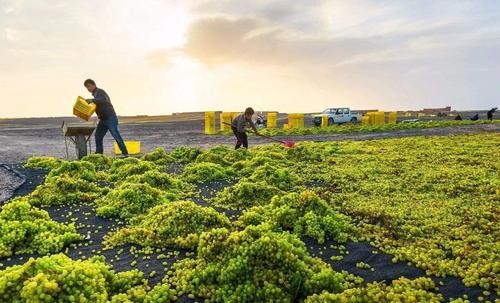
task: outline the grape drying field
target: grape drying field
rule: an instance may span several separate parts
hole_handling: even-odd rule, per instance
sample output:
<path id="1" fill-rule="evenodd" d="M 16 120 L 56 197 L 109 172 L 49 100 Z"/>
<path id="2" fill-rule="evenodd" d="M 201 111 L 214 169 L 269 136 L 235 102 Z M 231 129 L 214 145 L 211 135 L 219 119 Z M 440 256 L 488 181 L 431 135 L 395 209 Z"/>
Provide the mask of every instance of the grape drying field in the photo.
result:
<path id="1" fill-rule="evenodd" d="M 291 149 L 272 144 L 236 151 L 222 145 L 208 149 L 181 146 L 168 153 L 161 147 L 139 158 L 112 158 L 100 155 L 90 155 L 79 161 L 64 161 L 47 157 L 35 157 L 15 169 L 26 176 L 27 182 L 17 190 L 15 197 L 3 203 L 0 213 L 0 302 L 251 302 L 498 302 L 500 262 L 500 163 L 499 158 L 500 136 L 497 132 L 467 135 L 416 137 L 360 141 L 326 142 L 301 142 Z"/>

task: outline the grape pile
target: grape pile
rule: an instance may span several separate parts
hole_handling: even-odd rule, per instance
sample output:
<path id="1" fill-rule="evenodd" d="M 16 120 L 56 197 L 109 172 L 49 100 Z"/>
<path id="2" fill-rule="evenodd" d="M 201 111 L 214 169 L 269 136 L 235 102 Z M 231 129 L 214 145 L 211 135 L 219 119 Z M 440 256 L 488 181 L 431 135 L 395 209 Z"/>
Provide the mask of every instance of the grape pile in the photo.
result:
<path id="1" fill-rule="evenodd" d="M 193 162 L 202 152 L 201 149 L 184 146 L 180 146 L 171 151 L 169 155 L 173 158 L 175 162 L 185 164 Z"/>
<path id="2" fill-rule="evenodd" d="M 120 184 L 124 183 L 147 184 L 154 188 L 164 191 L 167 191 L 181 196 L 182 197 L 186 197 L 190 196 L 195 189 L 193 185 L 183 181 L 183 180 L 167 173 L 161 172 L 155 170 L 151 170 L 139 175 L 132 175 L 124 179 L 126 180 L 116 182 L 115 185 L 119 186 Z"/>
<path id="3" fill-rule="evenodd" d="M 334 134 L 358 132 L 363 132 L 386 131 L 392 130 L 415 129 L 455 126 L 483 124 L 490 123 L 485 120 L 472 121 L 470 120 L 457 121 L 451 120 L 442 120 L 440 121 L 425 121 L 413 123 L 381 124 L 357 124 L 335 125 L 324 128 L 320 127 L 298 128 L 291 128 L 287 129 L 273 128 L 274 129 L 267 128 L 260 131 L 263 134 L 272 136 L 283 135 L 300 135 L 323 134 Z M 493 120 L 493 123 L 498 123 L 498 120 Z M 233 133 L 227 133 L 228 135 Z"/>
<path id="4" fill-rule="evenodd" d="M 167 192 L 152 187 L 146 183 L 141 184 L 131 183 L 123 183 L 112 190 L 106 195 L 100 198 L 95 201 L 96 211 L 97 214 L 105 217 L 118 217 L 124 219 L 129 219 L 136 215 L 144 214 L 151 208 L 157 205 L 169 202 L 175 200 L 178 198 L 175 193 Z"/>
<path id="5" fill-rule="evenodd" d="M 246 209 L 258 205 L 264 205 L 268 203 L 274 195 L 281 193 L 280 189 L 263 181 L 256 182 L 252 182 L 242 179 L 239 182 L 232 186 L 226 188 L 222 191 L 217 193 L 216 197 L 212 200 L 214 205 L 230 209 Z"/>
<path id="6" fill-rule="evenodd" d="M 186 181 L 194 183 L 201 183 L 209 181 L 217 181 L 229 179 L 235 173 L 230 169 L 226 169 L 220 165 L 215 163 L 207 162 L 201 162 L 199 163 L 192 163 L 185 166 L 184 171 L 182 177 Z"/>
<path id="7" fill-rule="evenodd" d="M 245 149 L 241 149 L 235 150 L 226 146 L 216 146 L 198 155 L 196 159 L 195 163 L 208 162 L 218 164 L 225 167 L 230 166 L 235 162 L 245 160 L 251 157 L 252 153 Z"/>
<path id="8" fill-rule="evenodd" d="M 27 162 L 24 166 L 25 168 L 38 169 L 45 169 L 50 170 L 59 166 L 61 162 L 62 161 L 58 159 L 53 157 L 41 156 L 43 157 L 33 157 L 29 158 Z"/>
<path id="9" fill-rule="evenodd" d="M 148 171 L 156 170 L 159 167 L 152 162 L 144 161 L 131 157 L 127 157 L 129 158 L 115 160 L 110 168 L 107 172 L 108 176 L 108 181 L 111 182 L 121 181 L 132 175 L 140 175 Z"/>
<path id="10" fill-rule="evenodd" d="M 292 193 L 282 196 L 275 196 L 269 205 L 253 207 L 243 213 L 240 217 L 236 224 L 240 226 L 257 225 L 265 222 L 276 228 L 293 232 L 298 235 L 306 235 L 316 239 L 319 243 L 323 243 L 326 237 L 330 237 L 338 242 L 344 242 L 348 239 L 349 235 L 353 235 L 355 230 L 350 218 L 334 211 L 326 202 L 310 191 L 305 191 L 301 193 Z"/>
<path id="11" fill-rule="evenodd" d="M 330 266 L 320 260 L 309 256 L 304 245 L 296 236 L 286 233 L 275 233 L 268 225 L 248 226 L 244 231 L 229 232 L 225 227 L 201 234 L 196 259 L 184 259 L 174 264 L 175 274 L 165 280 L 177 286 L 179 291 L 206 299 L 210 302 L 289 302 L 302 299 L 310 295 L 324 290 L 335 293 L 340 292 L 362 281 L 360 279 L 346 273 L 334 272 Z"/>
<path id="12" fill-rule="evenodd" d="M 79 161 L 75 162 L 63 162 L 56 168 L 50 171 L 44 183 L 36 188 L 29 196 L 29 202 L 34 205 L 39 206 L 70 204 L 88 201 L 92 201 L 103 194 L 106 190 L 98 187 L 95 182 L 97 179 L 94 164 L 84 161 Z"/>
<path id="13" fill-rule="evenodd" d="M 378 282 L 370 283 L 363 287 L 347 289 L 341 293 L 336 294 L 325 292 L 320 295 L 316 294 L 309 297 L 305 300 L 305 303 L 336 303 L 347 302 L 370 303 L 374 302 L 381 303 L 404 302 L 410 303 L 423 302 L 435 303 L 442 302 L 443 298 L 441 294 L 437 293 L 437 289 L 433 281 L 429 278 L 419 278 L 412 280 L 402 277 L 388 285 L 382 282 Z"/>
<path id="14" fill-rule="evenodd" d="M 127 272 L 115 273 L 104 261 L 103 257 L 94 257 L 88 260 L 80 261 L 74 261 L 63 254 L 59 254 L 35 259 L 31 258 L 24 264 L 10 267 L 0 272 L 0 301 L 5 302 L 41 303 L 46 302 L 92 302 L 96 303 L 117 302 L 143 302 L 136 300 L 132 301 L 116 300 L 120 298 L 129 300 L 134 298 L 134 287 L 137 293 L 142 293 L 142 298 L 146 295 L 147 286 L 143 281 L 143 275 L 140 271 L 134 270 Z M 136 290 L 143 288 L 142 292 Z"/>
<path id="15" fill-rule="evenodd" d="M 142 160 L 152 162 L 157 165 L 162 166 L 163 166 L 171 162 L 174 162 L 174 158 L 170 156 L 166 153 L 165 149 L 161 148 L 158 148 L 153 151 L 146 154 L 142 157 Z"/>
<path id="16" fill-rule="evenodd" d="M 197 206 L 193 201 L 179 201 L 153 207 L 146 215 L 137 217 L 132 220 L 130 225 L 110 234 L 107 238 L 107 243 L 115 246 L 128 243 L 154 247 L 177 246 L 185 248 L 195 248 L 197 244 L 199 235 L 203 232 L 216 228 L 229 227 L 230 223 L 229 219 L 212 208 Z"/>
<path id="17" fill-rule="evenodd" d="M 47 212 L 30 205 L 25 198 L 16 198 L 1 208 L 0 215 L 0 257 L 10 256 L 14 254 L 31 253 L 38 253 L 43 254 L 59 252 L 66 246 L 71 243 L 83 239 L 77 232 L 73 224 L 67 225 L 53 221 Z"/>
<path id="18" fill-rule="evenodd" d="M 248 178 L 249 181 L 256 182 L 263 181 L 284 191 L 290 191 L 301 185 L 302 181 L 297 175 L 288 168 L 282 168 L 274 166 L 268 163 L 266 163 L 258 167 Z"/>
<path id="19" fill-rule="evenodd" d="M 102 154 L 91 154 L 89 155 L 85 156 L 80 160 L 92 163 L 97 171 L 99 171 L 108 170 L 111 166 L 113 162 L 113 158 L 106 156 Z"/>

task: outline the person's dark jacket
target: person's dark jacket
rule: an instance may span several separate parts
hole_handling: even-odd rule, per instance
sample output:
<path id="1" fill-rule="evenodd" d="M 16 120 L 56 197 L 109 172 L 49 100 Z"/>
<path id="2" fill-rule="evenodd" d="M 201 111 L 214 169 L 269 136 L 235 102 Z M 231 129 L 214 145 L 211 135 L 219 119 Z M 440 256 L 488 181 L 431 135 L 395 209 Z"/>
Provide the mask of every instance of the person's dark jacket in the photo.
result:
<path id="1" fill-rule="evenodd" d="M 110 98 L 106 92 L 103 89 L 97 88 L 92 93 L 94 98 L 93 99 L 89 99 L 86 101 L 95 103 L 96 107 L 96 113 L 99 119 L 102 120 L 108 119 L 108 118 L 116 116 L 116 113 L 110 100 Z"/>
<path id="2" fill-rule="evenodd" d="M 232 125 L 233 128 L 236 129 L 237 132 L 241 133 L 245 133 L 245 128 L 247 125 L 248 124 L 251 126 L 254 131 L 257 131 L 256 127 L 252 120 L 247 118 L 244 114 L 240 114 L 233 120 Z"/>

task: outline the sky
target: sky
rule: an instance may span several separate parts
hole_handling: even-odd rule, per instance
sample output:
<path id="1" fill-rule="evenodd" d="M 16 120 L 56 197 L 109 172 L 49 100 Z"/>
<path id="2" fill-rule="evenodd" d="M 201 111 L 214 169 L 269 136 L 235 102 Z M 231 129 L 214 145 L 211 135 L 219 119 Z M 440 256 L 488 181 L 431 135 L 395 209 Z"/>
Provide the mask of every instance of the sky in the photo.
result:
<path id="1" fill-rule="evenodd" d="M 106 0 L 0 0 L 0 118 L 70 116 L 76 96 L 91 97 L 82 84 L 86 78 L 93 78 L 98 86 L 107 91 L 119 115 L 161 115 L 175 112 L 212 110 L 239 111 L 250 105 L 259 111 L 274 110 L 282 112 L 317 112 L 327 107 L 346 106 L 357 109 L 406 110 L 450 106 L 454 109 L 487 109 L 500 105 L 500 1 L 418 0 L 393 1 L 385 0 L 288 0 L 185 0 Z"/>

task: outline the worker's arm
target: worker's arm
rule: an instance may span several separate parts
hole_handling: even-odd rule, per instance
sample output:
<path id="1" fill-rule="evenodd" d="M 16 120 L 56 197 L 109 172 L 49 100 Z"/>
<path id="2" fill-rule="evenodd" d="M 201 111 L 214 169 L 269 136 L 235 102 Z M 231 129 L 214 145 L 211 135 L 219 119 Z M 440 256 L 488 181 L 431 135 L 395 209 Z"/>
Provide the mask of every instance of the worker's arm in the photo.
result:
<path id="1" fill-rule="evenodd" d="M 255 133 L 258 133 L 258 131 L 256 127 L 254 122 L 253 122 L 251 118 L 247 120 L 251 127 Z"/>
<path id="2" fill-rule="evenodd" d="M 94 97 L 95 98 L 87 99 L 88 104 L 89 103 L 94 103 L 98 106 L 108 101 L 108 97 L 106 93 L 103 90 L 99 89 L 96 93 Z"/>

